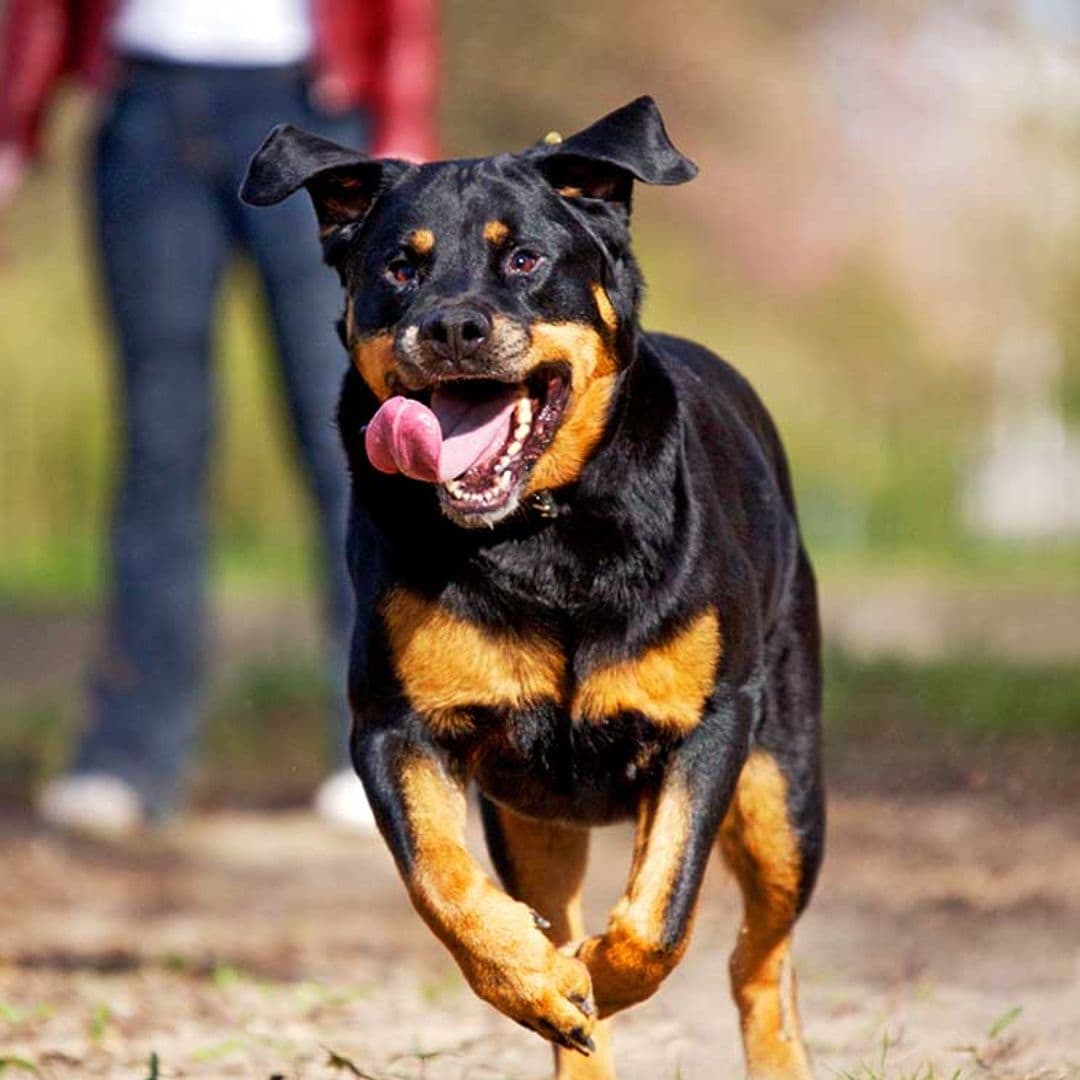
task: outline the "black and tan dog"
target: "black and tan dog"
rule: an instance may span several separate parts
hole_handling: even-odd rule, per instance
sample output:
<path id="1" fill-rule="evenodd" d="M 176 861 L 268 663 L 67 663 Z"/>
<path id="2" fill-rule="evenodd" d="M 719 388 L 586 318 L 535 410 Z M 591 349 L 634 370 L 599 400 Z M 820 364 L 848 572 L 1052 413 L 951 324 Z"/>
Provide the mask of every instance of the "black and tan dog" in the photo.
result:
<path id="1" fill-rule="evenodd" d="M 345 380 L 339 420 L 354 481 L 349 561 L 361 604 L 375 612 L 370 630 L 356 634 L 351 671 L 355 762 L 414 904 L 481 998 L 554 1043 L 559 1077 L 613 1076 L 605 1018 L 652 995 L 684 953 L 705 868 L 717 844 L 741 884 L 746 915 L 729 968 L 751 1077 L 809 1078 L 787 963 L 792 926 L 808 899 L 822 855 L 823 801 L 819 759 L 819 637 L 814 578 L 800 540 L 785 459 L 773 423 L 745 379 L 699 345 L 638 328 L 641 278 L 628 245 L 632 182 L 677 185 L 697 171 L 671 144 L 653 100 L 642 97 L 564 141 L 552 136 L 522 153 L 421 165 L 369 158 L 290 127 L 275 128 L 254 158 L 242 193 L 249 203 L 271 205 L 304 186 L 314 201 L 327 261 L 339 271 L 347 295 L 342 333 L 354 363 Z M 637 822 L 627 889 L 602 934 L 584 938 L 579 900 L 590 827 L 624 818 Z M 487 842 L 506 892 L 491 882 L 463 845 L 468 782 L 479 787 Z"/>

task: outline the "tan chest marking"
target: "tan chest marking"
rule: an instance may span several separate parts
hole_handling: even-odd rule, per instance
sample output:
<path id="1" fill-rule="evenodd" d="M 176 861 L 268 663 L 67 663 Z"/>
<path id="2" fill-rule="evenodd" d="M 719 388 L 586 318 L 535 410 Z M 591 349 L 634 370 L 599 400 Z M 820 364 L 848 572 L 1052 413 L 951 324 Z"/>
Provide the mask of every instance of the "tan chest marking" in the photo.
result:
<path id="1" fill-rule="evenodd" d="M 717 664 L 721 655 L 722 641 L 717 611 L 710 607 L 667 641 L 647 650 L 639 656 L 591 672 L 576 688 L 570 710 L 575 721 L 599 721 L 626 711 L 639 712 L 661 726 L 677 733 L 687 732 L 698 724 L 704 703 L 713 689 Z"/>
<path id="2" fill-rule="evenodd" d="M 538 635 L 525 637 L 509 633 L 493 633 L 457 617 L 438 604 L 401 589 L 394 589 L 384 602 L 383 609 L 394 669 L 412 705 L 437 729 L 450 733 L 466 730 L 472 725 L 466 710 L 471 706 L 520 708 L 545 700 L 562 698 L 566 664 L 560 646 Z"/>

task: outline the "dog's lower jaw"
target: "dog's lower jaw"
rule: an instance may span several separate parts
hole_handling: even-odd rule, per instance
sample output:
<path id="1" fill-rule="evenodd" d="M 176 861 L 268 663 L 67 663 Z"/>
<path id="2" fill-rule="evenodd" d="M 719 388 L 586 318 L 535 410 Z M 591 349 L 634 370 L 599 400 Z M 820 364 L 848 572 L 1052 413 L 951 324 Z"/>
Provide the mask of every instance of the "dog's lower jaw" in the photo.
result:
<path id="1" fill-rule="evenodd" d="M 443 484 L 438 487 L 438 501 L 442 514 L 457 526 L 469 529 L 493 528 L 517 512 L 521 504 L 521 491 L 513 491 L 505 503 L 487 510 L 465 510 L 455 506 Z"/>

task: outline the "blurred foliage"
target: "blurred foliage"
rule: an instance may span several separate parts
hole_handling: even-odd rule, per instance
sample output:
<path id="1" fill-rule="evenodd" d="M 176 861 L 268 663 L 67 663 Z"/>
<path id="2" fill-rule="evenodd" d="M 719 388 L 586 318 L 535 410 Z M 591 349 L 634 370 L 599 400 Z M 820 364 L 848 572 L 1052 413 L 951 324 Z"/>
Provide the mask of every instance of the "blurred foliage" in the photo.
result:
<path id="1" fill-rule="evenodd" d="M 894 659 L 859 660 L 835 651 L 828 658 L 827 723 L 834 738 L 856 735 L 868 725 L 886 724 L 892 729 L 909 733 L 950 730 L 975 736 L 1008 732 L 1039 736 L 1060 736 L 1080 733 L 1080 670 L 1074 664 L 1030 665 L 972 657 L 923 662 Z"/>
<path id="2" fill-rule="evenodd" d="M 643 90 L 658 96 L 675 139 L 703 165 L 701 179 L 683 189 L 640 190 L 635 205 L 638 254 L 649 282 L 646 324 L 701 339 L 745 370 L 774 412 L 789 448 L 809 544 L 824 566 L 927 567 L 941 573 L 1080 573 L 1080 545 L 993 545 L 969 536 L 958 508 L 967 468 L 983 440 L 997 342 L 1019 326 L 1048 326 L 1064 352 L 1064 409 L 1080 420 L 1080 248 L 1069 185 L 1080 157 L 1079 124 L 1068 70 L 1039 98 L 1023 64 L 1048 44 L 1014 21 L 1006 1 L 986 15 L 925 0 L 909 5 L 688 0 L 671 6 L 528 0 L 509 10 L 491 0 L 450 0 L 446 5 L 445 141 L 448 153 L 477 153 L 524 145 L 553 128 L 569 131 Z M 0 597 L 88 596 L 100 588 L 110 478 L 116 443 L 108 344 L 98 314 L 85 225 L 83 136 L 93 121 L 86 105 L 70 94 L 51 125 L 47 166 L 36 173 L 5 230 L 0 284 Z M 239 588 L 306 582 L 309 515 L 292 463 L 273 360 L 252 274 L 242 265 L 230 276 L 221 310 L 218 441 L 212 483 L 218 577 Z M 1001 86 L 991 108 L 940 60 L 950 49 Z M 942 100 L 928 103 L 908 92 L 921 81 Z M 994 185 L 971 182 L 991 168 Z"/>
<path id="3" fill-rule="evenodd" d="M 326 759 L 329 740 L 325 719 L 332 707 L 324 673 L 314 661 L 298 658 L 289 663 L 255 664 L 235 674 L 219 696 L 211 712 L 201 749 L 194 787 L 201 802 L 233 801 L 265 806 L 305 803 L 330 768 Z"/>

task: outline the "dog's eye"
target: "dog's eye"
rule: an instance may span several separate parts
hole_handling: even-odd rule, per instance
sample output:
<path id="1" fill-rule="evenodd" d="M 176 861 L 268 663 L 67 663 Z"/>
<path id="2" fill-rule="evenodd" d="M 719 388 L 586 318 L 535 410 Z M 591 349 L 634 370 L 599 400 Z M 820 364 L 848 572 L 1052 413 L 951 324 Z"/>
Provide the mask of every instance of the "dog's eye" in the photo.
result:
<path id="1" fill-rule="evenodd" d="M 541 260 L 541 256 L 537 253 L 527 249 L 517 249 L 511 253 L 507 261 L 507 268 L 509 272 L 516 274 L 528 274 L 533 272 Z"/>
<path id="2" fill-rule="evenodd" d="M 385 272 L 388 279 L 397 286 L 404 286 L 413 282 L 417 276 L 417 266 L 404 256 L 399 256 L 389 261 Z"/>

